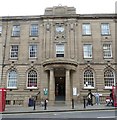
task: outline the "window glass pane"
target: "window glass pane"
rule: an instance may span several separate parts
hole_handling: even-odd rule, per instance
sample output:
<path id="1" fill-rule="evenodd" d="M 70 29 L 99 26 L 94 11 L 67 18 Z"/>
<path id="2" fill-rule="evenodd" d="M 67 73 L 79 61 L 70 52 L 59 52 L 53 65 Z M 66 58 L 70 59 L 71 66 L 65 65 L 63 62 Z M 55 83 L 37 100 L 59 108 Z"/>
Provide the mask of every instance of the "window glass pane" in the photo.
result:
<path id="1" fill-rule="evenodd" d="M 86 70 L 84 73 L 84 87 L 90 87 L 88 88 L 93 87 L 94 87 L 94 79 L 93 72 L 90 70 Z"/>
<path id="2" fill-rule="evenodd" d="M 112 86 L 113 86 L 115 82 L 114 74 L 111 70 L 107 70 L 104 72 L 104 76 L 105 88 L 112 88 Z"/>
<path id="3" fill-rule="evenodd" d="M 30 28 L 30 36 L 38 36 L 38 24 L 32 24 Z"/>
<path id="4" fill-rule="evenodd" d="M 29 70 L 28 77 L 28 82 L 27 87 L 37 87 L 37 72 L 33 70 L 31 70 L 30 72 Z"/>
<path id="5" fill-rule="evenodd" d="M 17 74 L 15 70 L 11 70 L 8 74 L 8 83 L 7 87 L 10 88 L 16 88 L 17 86 Z"/>
<path id="6" fill-rule="evenodd" d="M 104 58 L 111 58 L 112 57 L 112 53 L 111 44 L 103 44 L 103 52 Z"/>
<path id="7" fill-rule="evenodd" d="M 57 44 L 56 47 L 56 57 L 64 57 L 64 44 Z"/>
<path id="8" fill-rule="evenodd" d="M 12 36 L 17 36 L 15 37 L 20 36 L 20 26 L 18 25 L 14 25 L 12 31 Z"/>
<path id="9" fill-rule="evenodd" d="M 85 23 L 82 25 L 83 35 L 91 35 L 91 29 L 90 24 L 86 23 Z"/>
<path id="10" fill-rule="evenodd" d="M 110 30 L 109 25 L 108 23 L 102 23 L 101 26 L 101 34 L 104 35 L 109 35 L 110 34 Z"/>
<path id="11" fill-rule="evenodd" d="M 18 58 L 18 45 L 11 45 L 10 56 L 10 58 Z"/>
<path id="12" fill-rule="evenodd" d="M 84 52 L 84 58 L 92 58 L 92 45 L 90 44 L 84 44 L 83 48 Z"/>
<path id="13" fill-rule="evenodd" d="M 30 45 L 29 48 L 29 57 L 32 58 L 36 58 L 37 56 L 37 45 Z"/>

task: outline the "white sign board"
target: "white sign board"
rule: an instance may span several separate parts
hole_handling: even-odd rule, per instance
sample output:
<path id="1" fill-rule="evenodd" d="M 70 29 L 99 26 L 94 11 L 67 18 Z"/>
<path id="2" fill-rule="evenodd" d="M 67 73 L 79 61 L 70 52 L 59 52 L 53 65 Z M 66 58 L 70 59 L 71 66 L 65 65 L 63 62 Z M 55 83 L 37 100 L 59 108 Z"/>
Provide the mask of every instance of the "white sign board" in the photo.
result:
<path id="1" fill-rule="evenodd" d="M 74 96 L 77 95 L 77 88 L 75 86 L 73 89 L 73 94 Z"/>

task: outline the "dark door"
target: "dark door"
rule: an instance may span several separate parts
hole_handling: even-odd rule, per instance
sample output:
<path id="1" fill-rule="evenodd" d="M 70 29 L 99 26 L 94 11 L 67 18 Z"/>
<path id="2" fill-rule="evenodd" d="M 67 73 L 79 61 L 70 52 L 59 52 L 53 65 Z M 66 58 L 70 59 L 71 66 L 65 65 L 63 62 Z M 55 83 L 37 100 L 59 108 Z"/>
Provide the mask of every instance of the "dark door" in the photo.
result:
<path id="1" fill-rule="evenodd" d="M 65 77 L 55 77 L 55 100 L 58 101 L 64 101 L 65 99 Z"/>

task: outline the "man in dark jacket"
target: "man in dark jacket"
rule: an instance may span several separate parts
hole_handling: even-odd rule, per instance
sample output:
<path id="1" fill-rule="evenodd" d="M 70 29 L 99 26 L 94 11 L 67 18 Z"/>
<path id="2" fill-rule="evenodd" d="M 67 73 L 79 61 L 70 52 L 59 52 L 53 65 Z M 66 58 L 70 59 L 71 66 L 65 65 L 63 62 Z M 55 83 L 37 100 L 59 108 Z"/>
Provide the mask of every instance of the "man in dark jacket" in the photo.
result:
<path id="1" fill-rule="evenodd" d="M 90 105 L 94 106 L 93 105 L 93 96 L 94 96 L 91 91 L 90 89 L 89 92 L 87 96 L 87 106 Z"/>

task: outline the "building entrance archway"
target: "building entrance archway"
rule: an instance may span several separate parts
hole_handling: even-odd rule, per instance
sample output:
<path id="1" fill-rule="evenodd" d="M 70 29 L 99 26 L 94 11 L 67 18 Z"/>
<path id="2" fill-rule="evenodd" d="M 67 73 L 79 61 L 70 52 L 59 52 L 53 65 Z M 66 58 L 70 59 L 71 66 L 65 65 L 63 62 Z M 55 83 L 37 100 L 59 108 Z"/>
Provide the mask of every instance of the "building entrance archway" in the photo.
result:
<path id="1" fill-rule="evenodd" d="M 55 100 L 58 101 L 65 101 L 65 77 L 55 77 Z"/>
<path id="2" fill-rule="evenodd" d="M 63 69 L 55 69 L 55 101 L 65 101 L 65 70 Z"/>

